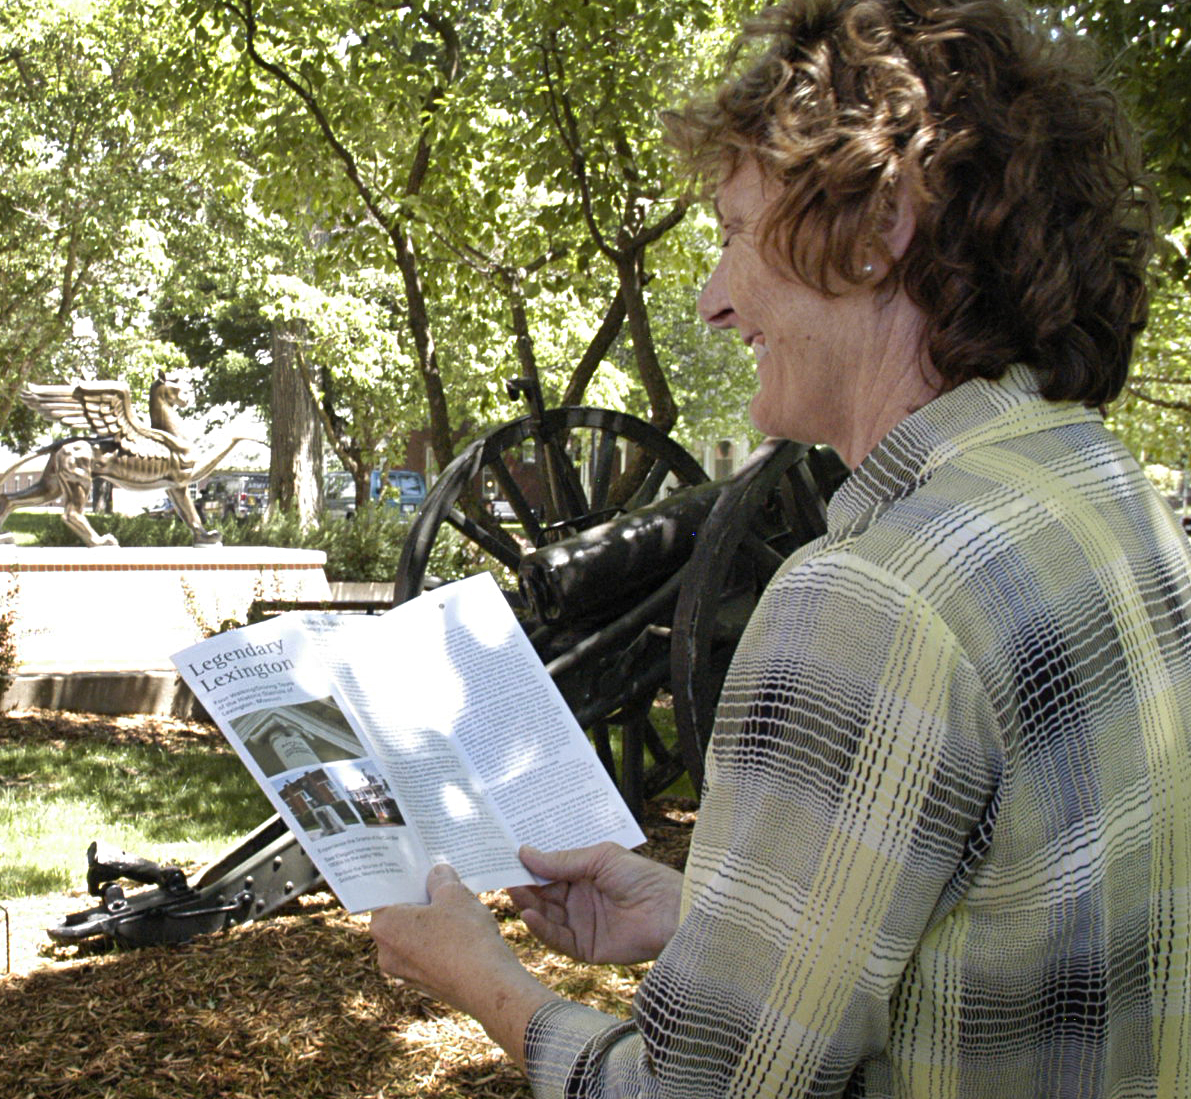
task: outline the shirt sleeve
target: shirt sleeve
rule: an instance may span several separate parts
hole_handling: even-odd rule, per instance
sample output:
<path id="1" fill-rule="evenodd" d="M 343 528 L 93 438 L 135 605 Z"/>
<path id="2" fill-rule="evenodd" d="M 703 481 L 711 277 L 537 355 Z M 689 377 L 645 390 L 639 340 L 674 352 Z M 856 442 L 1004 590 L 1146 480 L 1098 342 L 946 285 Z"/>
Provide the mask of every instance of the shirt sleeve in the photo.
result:
<path id="1" fill-rule="evenodd" d="M 724 688 L 707 766 L 707 782 L 687 866 L 683 920 L 636 995 L 632 1025 L 571 1004 L 552 1005 L 533 1018 L 527 1038 L 531 1082 L 541 1099 L 634 1095 L 689 1098 L 837 1096 L 889 1040 L 892 999 L 923 937 L 960 899 L 988 840 L 1002 755 L 993 704 L 956 637 L 925 596 L 863 560 L 838 552 L 795 562 L 768 589 L 742 639 Z"/>

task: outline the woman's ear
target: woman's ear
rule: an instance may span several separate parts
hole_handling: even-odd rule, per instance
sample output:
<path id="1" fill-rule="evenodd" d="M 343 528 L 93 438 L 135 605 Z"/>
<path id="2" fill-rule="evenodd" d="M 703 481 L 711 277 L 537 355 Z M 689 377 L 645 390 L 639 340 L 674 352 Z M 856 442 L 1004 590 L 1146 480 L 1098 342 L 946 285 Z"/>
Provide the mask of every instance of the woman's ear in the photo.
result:
<path id="1" fill-rule="evenodd" d="M 904 178 L 897 185 L 894 191 L 886 225 L 882 232 L 882 236 L 889 258 L 896 262 L 901 259 L 908 248 L 916 230 L 916 218 L 911 187 Z"/>
<path id="2" fill-rule="evenodd" d="M 916 218 L 911 187 L 903 179 L 896 185 L 887 208 L 883 213 L 879 231 L 874 238 L 870 238 L 865 261 L 860 269 L 861 281 L 869 286 L 882 283 L 893 267 L 901 260 L 908 248 L 916 230 Z"/>

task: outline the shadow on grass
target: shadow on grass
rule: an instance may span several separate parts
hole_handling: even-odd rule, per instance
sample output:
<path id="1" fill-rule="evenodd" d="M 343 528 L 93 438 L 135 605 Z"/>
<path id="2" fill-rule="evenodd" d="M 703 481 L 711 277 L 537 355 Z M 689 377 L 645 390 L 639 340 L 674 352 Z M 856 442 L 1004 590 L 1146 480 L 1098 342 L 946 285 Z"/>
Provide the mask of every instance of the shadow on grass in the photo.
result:
<path id="1" fill-rule="evenodd" d="M 21 812 L 24 802 L 30 811 L 43 812 L 48 802 L 82 802 L 94 805 L 107 819 L 132 822 L 147 839 L 157 843 L 204 839 L 248 832 L 272 813 L 269 803 L 238 759 L 228 750 L 219 751 L 206 744 L 172 751 L 153 744 L 101 744 L 83 741 L 62 743 L 26 742 L 0 742 L 0 774 L 20 777 L 20 781 L 8 789 L 6 799 L 13 815 Z"/>
<path id="2" fill-rule="evenodd" d="M 61 868 L 45 868 L 30 864 L 16 864 L 8 863 L 0 868 L 0 897 L 16 897 L 68 890 L 71 884 L 71 875 Z"/>

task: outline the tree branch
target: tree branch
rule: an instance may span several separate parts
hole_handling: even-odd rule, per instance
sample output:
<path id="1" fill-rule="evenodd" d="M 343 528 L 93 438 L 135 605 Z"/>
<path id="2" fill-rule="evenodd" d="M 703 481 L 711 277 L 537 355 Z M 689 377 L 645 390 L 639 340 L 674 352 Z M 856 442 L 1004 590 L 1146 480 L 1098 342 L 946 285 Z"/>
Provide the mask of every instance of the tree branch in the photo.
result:
<path id="1" fill-rule="evenodd" d="M 682 221 L 691 204 L 689 199 L 683 198 L 677 200 L 669 213 L 653 226 L 644 227 L 634 239 L 634 243 L 643 247 L 654 242 Z"/>
<path id="2" fill-rule="evenodd" d="M 357 462 L 343 444 L 330 415 L 324 405 L 323 395 L 315 384 L 314 379 L 305 355 L 302 341 L 294 340 L 295 359 L 314 406 L 317 410 L 325 435 L 346 469 L 354 475 Z"/>
<path id="3" fill-rule="evenodd" d="M 314 119 L 327 143 L 342 164 L 346 174 L 370 213 L 390 237 L 395 229 L 392 220 L 380 207 L 371 189 L 362 178 L 355 158 L 339 139 L 315 96 L 297 80 L 282 66 L 266 59 L 258 51 L 256 42 L 258 28 L 252 0 L 245 0 L 243 10 L 230 0 L 216 0 L 217 5 L 239 20 L 245 29 L 245 49 L 254 64 L 271 75 L 296 95 Z"/>
<path id="4" fill-rule="evenodd" d="M 1141 383 L 1150 384 L 1179 385 L 1191 385 L 1191 378 L 1183 376 L 1140 375 L 1136 375 L 1131 380 L 1133 384 Z"/>
<path id="5" fill-rule="evenodd" d="M 26 64 L 25 54 L 22 50 L 14 48 L 0 58 L 0 64 L 12 63 L 17 70 L 26 91 L 37 94 L 40 90 L 39 83 L 30 72 Z"/>
<path id="6" fill-rule="evenodd" d="M 443 43 L 445 54 L 443 62 L 439 67 L 444 79 L 443 83 L 430 90 L 423 105 L 423 118 L 428 120 L 437 110 L 446 90 L 457 79 L 460 63 L 460 44 L 456 28 L 448 21 L 423 9 L 419 14 L 420 19 L 438 34 Z M 418 144 L 407 180 L 405 195 L 419 194 L 430 162 L 432 144 L 428 138 L 429 127 L 424 124 L 420 130 Z"/>
<path id="7" fill-rule="evenodd" d="M 556 130 L 571 156 L 572 170 L 580 189 L 580 206 L 591 237 L 601 251 L 614 262 L 618 262 L 622 254 L 607 242 L 595 218 L 589 181 L 577 123 L 569 97 L 562 87 L 564 76 L 560 53 L 555 44 L 555 36 L 551 32 L 549 48 L 545 40 L 539 41 L 543 62 L 543 74 L 546 82 L 548 108 Z M 558 72 L 558 80 L 553 79 L 551 69 L 551 47 Z"/>
<path id="8" fill-rule="evenodd" d="M 1191 413 L 1191 402 L 1166 400 L 1148 395 L 1131 385 L 1127 385 L 1125 390 L 1143 402 L 1166 409 Z"/>
<path id="9" fill-rule="evenodd" d="M 604 359 L 623 326 L 626 315 L 625 297 L 621 289 L 610 302 L 600 327 L 594 335 L 571 376 L 562 399 L 562 405 L 573 405 L 581 403 L 585 390 L 599 365 Z"/>

